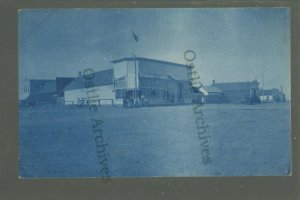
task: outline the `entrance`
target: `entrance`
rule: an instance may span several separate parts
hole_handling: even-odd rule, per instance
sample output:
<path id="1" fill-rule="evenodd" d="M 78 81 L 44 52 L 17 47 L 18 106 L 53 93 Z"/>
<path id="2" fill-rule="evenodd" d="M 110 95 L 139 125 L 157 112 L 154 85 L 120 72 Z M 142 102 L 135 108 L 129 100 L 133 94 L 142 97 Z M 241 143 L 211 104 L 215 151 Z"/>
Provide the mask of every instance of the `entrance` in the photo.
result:
<path id="1" fill-rule="evenodd" d="M 183 103 L 183 84 L 181 83 L 177 83 L 177 103 Z"/>

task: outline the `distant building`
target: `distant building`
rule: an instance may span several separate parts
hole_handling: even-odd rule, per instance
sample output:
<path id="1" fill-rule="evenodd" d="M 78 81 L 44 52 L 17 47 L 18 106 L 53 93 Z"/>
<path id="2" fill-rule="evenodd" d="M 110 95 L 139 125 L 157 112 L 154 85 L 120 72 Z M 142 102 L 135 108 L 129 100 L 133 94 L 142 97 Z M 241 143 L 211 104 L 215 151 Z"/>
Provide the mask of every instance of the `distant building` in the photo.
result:
<path id="1" fill-rule="evenodd" d="M 261 89 L 259 92 L 260 101 L 263 102 L 285 102 L 286 100 L 285 93 L 284 95 L 282 91 L 279 91 L 279 89 L 274 88 L 272 89 Z"/>
<path id="2" fill-rule="evenodd" d="M 233 103 L 245 103 L 249 104 L 256 103 L 260 102 L 259 95 L 259 83 L 257 80 L 246 82 L 240 82 L 220 83 L 216 83 L 215 80 L 214 80 L 211 86 L 219 88 L 222 91 L 223 95 L 227 97 L 228 102 Z"/>
<path id="3" fill-rule="evenodd" d="M 30 79 L 26 79 L 24 83 L 23 94 L 23 96 L 21 100 L 21 104 L 26 105 L 33 105 L 45 103 L 48 104 L 55 104 L 58 102 L 64 101 L 64 94 L 63 89 L 75 78 L 62 77 L 58 77 L 54 80 Z"/>
<path id="4" fill-rule="evenodd" d="M 202 103 L 226 103 L 228 102 L 228 98 L 225 96 L 224 95 L 222 90 L 217 87 L 213 86 L 203 86 L 199 89 L 202 94 L 203 94 L 202 99 Z"/>
<path id="5" fill-rule="evenodd" d="M 33 105 L 37 103 L 40 99 L 39 95 L 37 93 L 48 83 L 54 82 L 54 80 L 50 80 L 34 79 L 26 79 L 23 84 L 23 94 L 21 98 L 21 103 L 24 104 L 29 105 Z"/>
<path id="6" fill-rule="evenodd" d="M 192 101 L 190 86 L 185 65 L 164 61 L 138 57 L 129 57 L 112 61 L 113 65 L 112 69 L 96 72 L 94 78 L 93 95 L 97 97 L 101 104 L 138 104 L 147 102 L 149 104 L 169 104 L 188 103 Z M 69 86 L 65 88 L 65 96 L 66 104 L 74 103 L 77 104 L 84 102 L 89 101 L 89 97 L 87 95 L 91 89 L 85 87 L 84 82 L 86 81 L 84 77 L 80 76 L 73 81 Z M 97 103 L 94 98 L 92 102 Z"/>

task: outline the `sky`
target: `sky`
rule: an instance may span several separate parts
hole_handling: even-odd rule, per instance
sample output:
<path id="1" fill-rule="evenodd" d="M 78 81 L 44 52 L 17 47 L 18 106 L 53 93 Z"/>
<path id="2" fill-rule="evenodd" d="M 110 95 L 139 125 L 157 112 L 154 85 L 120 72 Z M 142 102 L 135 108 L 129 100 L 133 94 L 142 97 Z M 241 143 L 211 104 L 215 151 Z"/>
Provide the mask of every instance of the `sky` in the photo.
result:
<path id="1" fill-rule="evenodd" d="M 200 77 L 201 82 L 209 86 L 213 81 L 222 82 L 249 81 L 257 79 L 262 87 L 262 73 L 264 78 L 263 88 L 266 89 L 282 87 L 289 99 L 291 91 L 290 81 L 290 16 L 288 8 L 198 8 L 141 9 L 27 9 L 19 11 L 19 94 L 21 95 L 25 78 L 34 79 L 55 79 L 55 77 L 78 77 L 78 72 L 90 67 L 96 71 L 112 68 L 111 60 L 132 56 L 132 29 L 139 38 L 138 42 L 134 42 L 134 52 L 136 56 L 187 64 L 184 58 L 184 51 L 189 50 L 194 50 L 197 56 L 193 62 Z"/>

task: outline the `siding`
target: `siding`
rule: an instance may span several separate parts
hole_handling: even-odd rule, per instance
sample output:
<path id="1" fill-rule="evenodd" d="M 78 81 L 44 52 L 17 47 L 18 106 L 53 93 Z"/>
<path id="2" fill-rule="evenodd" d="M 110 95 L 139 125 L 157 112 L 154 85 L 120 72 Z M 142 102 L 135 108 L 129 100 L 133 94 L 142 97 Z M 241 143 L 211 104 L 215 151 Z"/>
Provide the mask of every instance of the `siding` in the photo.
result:
<path id="1" fill-rule="evenodd" d="M 113 85 L 108 85 L 104 86 L 100 86 L 89 88 L 78 89 L 70 90 L 65 91 L 65 103 L 66 105 L 74 103 L 75 104 L 79 104 L 78 99 L 83 99 L 81 98 L 88 99 L 88 96 L 90 100 L 101 99 L 111 99 L 115 100 L 115 94 L 113 91 Z M 111 101 L 107 100 L 105 101 L 101 101 L 101 104 L 111 104 Z M 93 89 L 93 93 L 92 91 Z"/>
<path id="2" fill-rule="evenodd" d="M 182 80 L 187 81 L 188 79 L 187 73 L 188 73 L 187 69 L 183 66 L 166 63 L 154 62 L 144 60 L 140 60 L 139 63 L 139 71 L 141 76 L 171 76 L 173 79 L 178 80 Z"/>

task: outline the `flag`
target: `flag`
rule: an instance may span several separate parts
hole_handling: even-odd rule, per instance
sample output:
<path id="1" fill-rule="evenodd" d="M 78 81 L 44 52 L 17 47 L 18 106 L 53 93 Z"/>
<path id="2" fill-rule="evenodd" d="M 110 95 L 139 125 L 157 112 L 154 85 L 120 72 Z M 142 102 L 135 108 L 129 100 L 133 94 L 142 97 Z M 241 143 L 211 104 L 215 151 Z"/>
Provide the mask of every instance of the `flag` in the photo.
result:
<path id="1" fill-rule="evenodd" d="M 134 40 L 137 42 L 138 42 L 138 37 L 132 30 Z"/>

